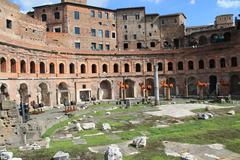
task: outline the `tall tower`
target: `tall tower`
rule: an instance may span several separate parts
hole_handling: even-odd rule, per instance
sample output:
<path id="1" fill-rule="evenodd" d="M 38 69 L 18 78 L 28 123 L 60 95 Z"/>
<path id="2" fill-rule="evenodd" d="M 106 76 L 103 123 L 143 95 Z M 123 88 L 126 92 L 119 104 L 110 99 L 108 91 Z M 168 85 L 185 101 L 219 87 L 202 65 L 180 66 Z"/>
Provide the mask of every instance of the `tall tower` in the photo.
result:
<path id="1" fill-rule="evenodd" d="M 61 3 L 68 2 L 79 4 L 83 4 L 86 5 L 87 4 L 87 0 L 61 0 Z"/>

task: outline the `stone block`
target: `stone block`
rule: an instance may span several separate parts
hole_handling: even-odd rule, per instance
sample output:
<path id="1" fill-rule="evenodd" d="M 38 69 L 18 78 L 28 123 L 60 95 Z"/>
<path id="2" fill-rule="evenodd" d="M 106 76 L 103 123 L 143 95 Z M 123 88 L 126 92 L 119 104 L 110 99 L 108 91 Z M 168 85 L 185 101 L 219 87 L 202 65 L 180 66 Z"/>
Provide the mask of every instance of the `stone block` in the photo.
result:
<path id="1" fill-rule="evenodd" d="M 2 110 L 11 110 L 16 108 L 16 102 L 14 101 L 3 101 L 2 104 Z"/>

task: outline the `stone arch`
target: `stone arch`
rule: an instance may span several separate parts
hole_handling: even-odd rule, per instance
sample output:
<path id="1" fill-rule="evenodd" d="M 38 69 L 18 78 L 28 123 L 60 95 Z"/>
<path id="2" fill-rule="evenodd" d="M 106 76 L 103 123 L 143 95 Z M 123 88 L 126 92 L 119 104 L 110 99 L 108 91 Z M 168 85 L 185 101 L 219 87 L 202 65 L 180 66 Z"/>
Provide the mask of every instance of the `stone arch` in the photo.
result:
<path id="1" fill-rule="evenodd" d="M 114 64 L 114 73 L 118 73 L 119 71 L 119 65 L 118 64 Z"/>
<path id="2" fill-rule="evenodd" d="M 103 64 L 102 67 L 102 72 L 104 73 L 108 73 L 108 65 L 107 64 Z"/>
<path id="3" fill-rule="evenodd" d="M 20 86 L 19 90 L 20 98 L 22 103 L 25 104 L 29 103 L 29 98 L 28 87 L 26 83 L 21 83 Z"/>
<path id="4" fill-rule="evenodd" d="M 68 86 L 65 82 L 61 82 L 58 86 L 58 90 L 60 94 L 59 97 L 60 95 L 59 99 L 60 97 L 60 104 L 69 103 L 69 93 Z"/>
<path id="5" fill-rule="evenodd" d="M 148 96 L 154 96 L 154 80 L 151 78 L 150 78 L 146 80 L 146 84 L 147 86 L 151 86 L 151 88 L 148 92 Z"/>
<path id="6" fill-rule="evenodd" d="M 236 95 L 240 95 L 240 82 L 239 84 L 240 80 L 240 79 L 238 75 L 232 75 L 230 81 L 230 94 L 234 96 Z"/>
<path id="7" fill-rule="evenodd" d="M 49 66 L 49 68 L 50 74 L 54 74 L 55 72 L 55 67 L 54 63 L 50 63 Z"/>
<path id="8" fill-rule="evenodd" d="M 64 65 L 65 64 L 61 63 L 59 65 L 59 72 L 60 74 L 64 74 L 65 70 Z"/>
<path id="9" fill-rule="evenodd" d="M 0 85 L 0 102 L 1 100 L 0 104 L 1 103 L 5 100 L 10 100 L 10 96 L 8 91 L 8 87 L 7 84 L 3 83 Z"/>
<path id="10" fill-rule="evenodd" d="M 136 72 L 141 72 L 141 64 L 137 63 L 136 66 Z"/>
<path id="11" fill-rule="evenodd" d="M 96 64 L 92 64 L 92 73 L 97 73 L 97 65 Z"/>
<path id="12" fill-rule="evenodd" d="M 231 41 L 231 33 L 229 32 L 225 32 L 227 33 L 224 33 L 223 37 L 224 35 L 224 41 L 227 42 Z"/>
<path id="13" fill-rule="evenodd" d="M 46 106 L 50 106 L 50 102 L 51 98 L 50 100 L 50 94 L 48 90 L 48 85 L 45 83 L 43 82 L 39 84 L 40 91 L 41 95 L 42 96 L 37 98 L 41 98 L 39 100 L 39 102 L 44 104 Z"/>
<path id="14" fill-rule="evenodd" d="M 44 62 L 40 62 L 40 74 L 45 74 L 45 63 Z"/>
<path id="15" fill-rule="evenodd" d="M 126 81 L 125 79 L 125 84 L 128 85 L 128 88 L 125 90 L 126 98 L 134 98 L 135 96 L 135 92 L 134 94 L 135 88 L 134 90 L 135 86 L 135 82 L 133 80 L 127 79 Z"/>
<path id="16" fill-rule="evenodd" d="M 130 68 L 128 63 L 125 63 L 124 66 L 124 71 L 128 73 L 129 71 L 130 73 Z"/>
<path id="17" fill-rule="evenodd" d="M 212 96 L 216 96 L 217 94 L 217 76 L 213 75 L 212 74 L 209 78 L 209 95 Z"/>
<path id="18" fill-rule="evenodd" d="M 70 74 L 74 74 L 75 72 L 75 66 L 72 62 L 69 66 L 69 72 Z"/>
<path id="19" fill-rule="evenodd" d="M 107 80 L 103 80 L 100 84 L 100 88 L 101 90 L 100 95 L 100 99 L 112 99 L 112 90 L 111 83 Z"/>
<path id="20" fill-rule="evenodd" d="M 36 73 L 35 63 L 36 62 L 32 61 L 30 63 L 30 73 Z"/>
<path id="21" fill-rule="evenodd" d="M 205 45 L 209 42 L 208 41 L 207 37 L 202 35 L 202 36 L 199 37 L 199 45 Z"/>
<path id="22" fill-rule="evenodd" d="M 1 72 L 5 72 L 3 73 L 7 72 L 7 65 L 6 60 L 3 56 L 0 60 L 0 66 Z"/>
<path id="23" fill-rule="evenodd" d="M 26 62 L 23 60 L 21 60 L 20 63 L 20 72 L 22 73 L 26 73 Z"/>
<path id="24" fill-rule="evenodd" d="M 81 64 L 80 68 L 81 74 L 85 74 L 86 72 L 86 65 L 85 64 Z"/>
<path id="25" fill-rule="evenodd" d="M 214 59 L 210 59 L 209 62 L 209 68 L 212 69 L 216 67 L 216 63 Z"/>
<path id="26" fill-rule="evenodd" d="M 175 78 L 170 77 L 170 79 L 169 77 L 166 81 L 167 84 L 173 84 L 173 87 L 171 89 L 171 95 L 176 96 L 176 92 L 177 94 L 176 89 L 176 82 Z"/>
<path id="27" fill-rule="evenodd" d="M 197 96 L 198 92 L 197 94 L 197 79 L 194 77 L 189 77 L 187 80 L 188 94 L 190 96 Z"/>
<path id="28" fill-rule="evenodd" d="M 16 73 L 16 68 L 17 70 L 16 64 L 16 60 L 15 59 L 11 59 L 10 62 L 11 69 L 10 67 L 11 71 L 11 73 Z"/>
<path id="29" fill-rule="evenodd" d="M 152 68 L 152 63 L 148 62 L 150 63 L 147 63 L 147 72 L 152 72 L 153 68 L 152 70 L 153 66 Z"/>

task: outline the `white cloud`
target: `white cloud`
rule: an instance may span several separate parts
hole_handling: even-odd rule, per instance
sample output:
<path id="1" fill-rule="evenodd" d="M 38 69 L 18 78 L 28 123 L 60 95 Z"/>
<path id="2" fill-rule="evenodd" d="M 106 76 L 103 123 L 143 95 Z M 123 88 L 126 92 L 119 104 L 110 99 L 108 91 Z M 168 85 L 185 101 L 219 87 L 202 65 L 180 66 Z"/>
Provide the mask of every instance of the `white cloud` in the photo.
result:
<path id="1" fill-rule="evenodd" d="M 240 8 L 240 0 L 217 0 L 217 4 L 219 7 L 226 8 Z"/>
<path id="2" fill-rule="evenodd" d="M 190 4 L 194 5 L 196 2 L 196 0 L 190 0 Z"/>
<path id="3" fill-rule="evenodd" d="M 96 6 L 101 7 L 106 7 L 109 1 L 110 0 L 88 0 L 88 5 Z"/>

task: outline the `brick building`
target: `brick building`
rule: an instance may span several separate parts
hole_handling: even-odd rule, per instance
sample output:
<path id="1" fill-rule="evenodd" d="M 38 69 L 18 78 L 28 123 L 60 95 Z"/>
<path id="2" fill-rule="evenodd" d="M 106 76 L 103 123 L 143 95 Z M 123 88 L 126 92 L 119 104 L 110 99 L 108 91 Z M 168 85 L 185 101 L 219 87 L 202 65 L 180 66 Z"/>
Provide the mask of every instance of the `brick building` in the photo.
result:
<path id="1" fill-rule="evenodd" d="M 186 97 L 199 95 L 198 81 L 205 82 L 210 85 L 204 89 L 204 96 L 214 96 L 219 95 L 226 96 L 230 94 L 234 97 L 239 97 L 240 93 L 240 52 L 239 19 L 234 25 L 232 15 L 225 15 L 217 17 L 213 26 L 185 27 L 184 23 L 187 16 L 181 13 L 167 15 L 151 14 L 145 14 L 145 7 L 125 8 L 113 10 L 86 5 L 86 1 L 76 0 L 65 0 L 60 3 L 35 7 L 33 12 L 29 12 L 27 15 L 20 12 L 18 7 L 7 0 L 2 0 L 0 7 L 0 70 L 1 77 L 0 82 L 0 90 L 2 99 L 16 100 L 19 104 L 21 96 L 23 102 L 28 103 L 32 101 L 41 102 L 48 106 L 60 105 L 65 100 L 80 102 L 96 98 L 98 100 L 116 100 L 122 98 L 122 91 L 127 98 L 142 98 L 143 94 L 139 83 L 153 86 L 153 73 L 154 65 L 158 65 L 159 77 L 160 81 L 166 81 L 175 85 L 171 90 L 172 95 Z M 118 87 L 119 81 L 128 84 L 129 88 L 123 90 Z M 165 93 L 165 88 L 160 88 L 160 93 L 163 97 Z M 149 91 L 149 95 L 153 97 L 153 89 Z"/>

